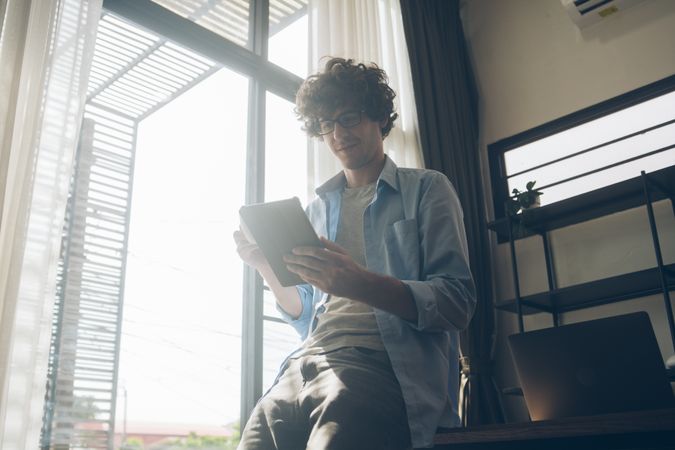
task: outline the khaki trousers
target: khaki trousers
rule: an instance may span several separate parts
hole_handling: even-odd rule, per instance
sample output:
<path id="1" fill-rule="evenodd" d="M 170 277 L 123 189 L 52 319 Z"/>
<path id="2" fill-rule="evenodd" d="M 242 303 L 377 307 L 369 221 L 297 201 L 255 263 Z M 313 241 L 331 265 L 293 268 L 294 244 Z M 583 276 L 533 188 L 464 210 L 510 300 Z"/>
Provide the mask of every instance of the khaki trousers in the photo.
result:
<path id="1" fill-rule="evenodd" d="M 239 450 L 406 450 L 411 448 L 407 418 L 400 388 L 386 353 L 362 348 L 346 347 L 325 354 L 305 356 L 288 360 L 279 381 L 257 404 L 242 434 Z"/>

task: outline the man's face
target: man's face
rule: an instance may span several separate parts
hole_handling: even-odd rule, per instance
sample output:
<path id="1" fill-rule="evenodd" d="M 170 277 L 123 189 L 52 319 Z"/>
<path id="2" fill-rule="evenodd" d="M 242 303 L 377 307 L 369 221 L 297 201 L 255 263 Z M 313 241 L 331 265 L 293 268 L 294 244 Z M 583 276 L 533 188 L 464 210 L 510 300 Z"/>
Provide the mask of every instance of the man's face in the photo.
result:
<path id="1" fill-rule="evenodd" d="M 381 129 L 382 124 L 370 119 L 365 112 L 361 113 L 360 121 L 357 125 L 346 127 L 340 124 L 338 119 L 346 113 L 358 113 L 360 109 L 352 107 L 344 107 L 338 109 L 332 116 L 325 118 L 335 121 L 334 130 L 322 137 L 332 151 L 338 158 L 345 169 L 357 170 L 365 167 L 369 164 L 379 160 L 384 156 Z"/>

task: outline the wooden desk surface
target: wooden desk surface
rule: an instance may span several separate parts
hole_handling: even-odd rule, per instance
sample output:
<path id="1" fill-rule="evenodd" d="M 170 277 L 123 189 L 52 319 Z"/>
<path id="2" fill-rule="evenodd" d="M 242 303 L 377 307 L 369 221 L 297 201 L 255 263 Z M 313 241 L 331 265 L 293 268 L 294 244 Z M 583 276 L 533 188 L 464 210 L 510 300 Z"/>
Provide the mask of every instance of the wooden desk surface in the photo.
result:
<path id="1" fill-rule="evenodd" d="M 553 420 L 481 426 L 453 430 L 436 435 L 436 449 L 513 448 L 570 448 L 577 450 L 584 448 L 660 448 L 675 449 L 675 409 L 665 409 L 582 417 L 576 417 Z"/>

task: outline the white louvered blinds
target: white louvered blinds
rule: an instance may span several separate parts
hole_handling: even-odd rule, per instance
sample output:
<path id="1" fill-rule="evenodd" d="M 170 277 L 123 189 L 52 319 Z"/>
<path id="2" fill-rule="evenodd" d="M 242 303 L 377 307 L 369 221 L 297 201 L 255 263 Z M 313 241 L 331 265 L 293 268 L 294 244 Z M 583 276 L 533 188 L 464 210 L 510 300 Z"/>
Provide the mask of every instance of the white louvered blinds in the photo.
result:
<path id="1" fill-rule="evenodd" d="M 64 448 L 113 449 L 113 441 L 126 257 L 137 126 L 139 121 L 219 69 L 219 65 L 160 37 L 147 32 L 110 13 L 105 13 L 100 20 L 74 176 L 72 180 L 61 251 L 42 436 L 42 448 Z"/>
<path id="2" fill-rule="evenodd" d="M 249 48 L 249 28 L 251 9 L 251 2 L 247 0 L 151 0 L 154 2 L 241 46 Z M 269 0 L 269 35 L 273 35 L 285 28 L 306 13 L 308 0 Z"/>
<path id="3" fill-rule="evenodd" d="M 52 448 L 68 444 L 74 448 L 111 448 L 114 423 L 117 360 L 121 322 L 129 206 L 133 167 L 133 144 L 135 125 L 132 121 L 88 106 L 82 128 L 75 172 L 72 183 L 62 250 L 49 371 L 49 377 L 43 436 L 43 443 Z"/>

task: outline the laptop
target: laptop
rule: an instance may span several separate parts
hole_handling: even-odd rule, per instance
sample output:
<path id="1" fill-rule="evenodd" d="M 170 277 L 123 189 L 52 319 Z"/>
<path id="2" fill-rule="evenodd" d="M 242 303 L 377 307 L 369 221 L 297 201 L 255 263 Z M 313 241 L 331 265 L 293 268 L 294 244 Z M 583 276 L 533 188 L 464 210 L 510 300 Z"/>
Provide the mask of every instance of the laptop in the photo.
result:
<path id="1" fill-rule="evenodd" d="M 512 335 L 507 337 L 528 410 L 532 420 L 544 420 L 632 411 L 675 407 L 674 396 L 650 320 L 645 311 Z"/>

